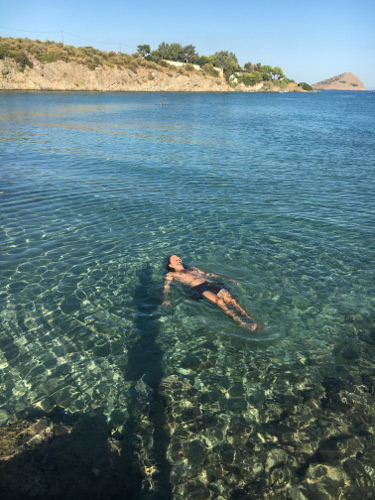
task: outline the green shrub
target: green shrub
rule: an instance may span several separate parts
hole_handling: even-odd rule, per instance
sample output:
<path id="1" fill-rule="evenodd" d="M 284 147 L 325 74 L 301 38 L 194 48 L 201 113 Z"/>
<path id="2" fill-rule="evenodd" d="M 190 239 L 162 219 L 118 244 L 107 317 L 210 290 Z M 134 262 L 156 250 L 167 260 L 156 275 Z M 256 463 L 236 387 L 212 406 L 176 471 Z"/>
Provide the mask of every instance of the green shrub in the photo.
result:
<path id="1" fill-rule="evenodd" d="M 281 90 L 285 90 L 283 89 L 287 88 L 289 81 L 288 83 L 287 79 L 282 79 L 281 81 L 280 79 L 280 83 L 279 85 Z"/>
<path id="2" fill-rule="evenodd" d="M 152 61 L 158 63 L 161 61 L 161 58 L 158 50 L 153 50 L 149 55 L 144 58 L 147 60 Z"/>
<path id="3" fill-rule="evenodd" d="M 20 67 L 21 70 L 23 71 L 25 68 L 27 66 L 31 68 L 33 67 L 33 63 L 32 63 L 24 52 L 15 53 L 13 57 L 14 59 Z"/>
<path id="4" fill-rule="evenodd" d="M 220 75 L 219 74 L 215 69 L 212 63 L 207 63 L 202 66 L 202 70 L 206 73 L 211 75 L 212 76 L 216 77 Z"/>
<path id="5" fill-rule="evenodd" d="M 313 89 L 310 85 L 305 82 L 302 82 L 298 84 L 298 87 L 300 87 L 304 90 L 308 91 L 312 91 Z"/>
<path id="6" fill-rule="evenodd" d="M 158 64 L 152 61 L 148 61 L 144 59 L 142 59 L 140 63 L 141 66 L 151 69 L 159 70 L 160 72 L 160 68 Z"/>
<path id="7" fill-rule="evenodd" d="M 239 78 L 239 81 L 243 83 L 247 86 L 253 86 L 262 81 L 262 75 L 261 73 L 257 71 L 253 71 L 252 73 L 246 73 Z"/>
<path id="8" fill-rule="evenodd" d="M 136 59 L 132 57 L 127 54 L 125 54 L 119 53 L 121 54 L 117 54 L 117 56 L 115 59 L 116 64 L 125 66 L 131 68 L 129 69 L 138 68 L 138 64 Z"/>
<path id="9" fill-rule="evenodd" d="M 67 44 L 64 48 L 65 52 L 67 52 L 68 55 L 72 57 L 77 57 L 77 55 L 78 49 L 76 47 L 68 45 Z"/>
<path id="10" fill-rule="evenodd" d="M 201 56 L 194 62 L 203 68 L 203 66 L 210 63 L 214 66 L 216 61 L 216 57 L 214 56 Z"/>
<path id="11" fill-rule="evenodd" d="M 129 70 L 136 74 L 137 74 L 137 69 L 138 69 L 137 65 L 129 65 L 127 66 Z M 122 69 L 121 67 L 118 68 Z"/>
<path id="12" fill-rule="evenodd" d="M 102 65 L 103 63 L 102 58 L 97 55 L 95 55 L 92 59 L 93 62 L 97 65 Z"/>
<path id="13" fill-rule="evenodd" d="M 38 60 L 44 64 L 45 63 L 51 63 L 56 61 L 54 57 L 50 55 L 44 53 L 37 55 Z"/>
<path id="14" fill-rule="evenodd" d="M 243 85 L 250 86 L 254 85 L 254 78 L 253 80 L 252 75 L 247 73 L 248 74 L 244 74 L 240 79 L 241 82 L 245 84 Z"/>
<path id="15" fill-rule="evenodd" d="M 5 45 L 0 45 L 0 59 L 5 59 L 3 58 L 8 57 L 9 51 L 8 47 Z"/>

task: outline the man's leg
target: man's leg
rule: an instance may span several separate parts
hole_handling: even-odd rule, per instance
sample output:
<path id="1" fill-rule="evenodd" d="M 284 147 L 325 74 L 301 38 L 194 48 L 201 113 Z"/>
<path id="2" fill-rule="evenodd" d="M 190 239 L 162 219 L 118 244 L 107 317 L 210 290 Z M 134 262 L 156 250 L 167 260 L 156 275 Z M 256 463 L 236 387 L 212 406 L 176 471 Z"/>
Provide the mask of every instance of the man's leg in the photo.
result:
<path id="1" fill-rule="evenodd" d="M 249 324 L 244 322 L 235 312 L 228 308 L 224 300 L 212 292 L 208 291 L 204 291 L 202 295 L 208 300 L 212 302 L 218 306 L 226 314 L 243 327 L 247 328 L 253 331 L 256 329 L 257 325 L 255 324 Z"/>
<path id="2" fill-rule="evenodd" d="M 219 291 L 218 296 L 220 298 L 227 304 L 232 306 L 243 316 L 255 322 L 257 321 L 249 315 L 241 306 L 236 299 L 232 296 L 228 290 L 224 289 L 223 289 Z"/>

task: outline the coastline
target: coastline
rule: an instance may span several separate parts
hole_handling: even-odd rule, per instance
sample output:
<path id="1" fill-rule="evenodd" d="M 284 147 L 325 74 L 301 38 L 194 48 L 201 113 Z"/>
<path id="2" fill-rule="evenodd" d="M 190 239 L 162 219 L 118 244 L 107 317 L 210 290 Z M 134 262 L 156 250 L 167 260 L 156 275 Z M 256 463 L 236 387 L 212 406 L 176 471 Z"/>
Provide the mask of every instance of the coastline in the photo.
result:
<path id="1" fill-rule="evenodd" d="M 263 83 L 251 87 L 246 86 L 242 83 L 234 87 L 229 84 L 220 72 L 216 77 L 196 70 L 190 72 L 179 70 L 159 70 L 140 67 L 135 70 L 127 68 L 123 69 L 106 66 L 98 67 L 93 70 L 79 63 L 59 61 L 44 64 L 34 59 L 32 68 L 27 67 L 21 72 L 14 60 L 6 58 L 0 61 L 0 91 L 55 91 L 138 92 L 247 92 L 277 93 L 282 92 L 306 92 L 295 83 L 290 84 L 283 89 L 273 85 L 266 89 Z"/>

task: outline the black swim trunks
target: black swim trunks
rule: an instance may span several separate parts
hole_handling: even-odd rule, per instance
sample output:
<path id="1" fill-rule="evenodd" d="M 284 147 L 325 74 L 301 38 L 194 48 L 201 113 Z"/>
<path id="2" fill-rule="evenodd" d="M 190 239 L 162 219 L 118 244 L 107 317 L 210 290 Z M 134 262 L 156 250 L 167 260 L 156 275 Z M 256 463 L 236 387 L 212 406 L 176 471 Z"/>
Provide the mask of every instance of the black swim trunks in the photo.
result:
<path id="1" fill-rule="evenodd" d="M 203 293 L 203 292 L 208 291 L 212 292 L 217 295 L 224 287 L 224 283 L 214 283 L 206 281 L 206 282 L 200 284 L 196 286 L 191 288 L 190 291 L 191 297 L 195 300 L 200 300 L 204 298 Z"/>

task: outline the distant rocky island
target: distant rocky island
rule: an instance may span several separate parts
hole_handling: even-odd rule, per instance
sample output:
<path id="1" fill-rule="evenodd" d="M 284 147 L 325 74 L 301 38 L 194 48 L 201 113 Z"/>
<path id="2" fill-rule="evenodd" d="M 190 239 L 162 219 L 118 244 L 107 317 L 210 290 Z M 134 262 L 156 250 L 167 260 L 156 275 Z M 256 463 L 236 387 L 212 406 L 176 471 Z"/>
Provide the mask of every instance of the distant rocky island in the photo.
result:
<path id="1" fill-rule="evenodd" d="M 314 84 L 311 86 L 316 90 L 351 90 L 362 91 L 366 90 L 364 85 L 357 76 L 352 73 L 348 72 L 339 75 Z"/>
<path id="2" fill-rule="evenodd" d="M 184 47 L 177 43 L 171 44 L 162 43 L 157 50 L 151 51 L 150 45 L 139 45 L 137 53 L 131 55 L 119 52 L 105 52 L 89 47 L 77 47 L 49 41 L 42 42 L 38 40 L 6 38 L 0 38 L 0 90 L 79 91 L 107 91 L 212 92 L 304 92 L 314 90 L 305 82 L 297 83 L 285 76 L 281 68 L 248 62 L 241 68 L 234 53 L 226 51 L 217 52 L 210 56 L 199 56 L 192 45 Z"/>

